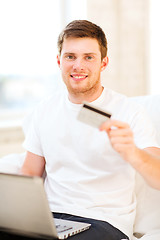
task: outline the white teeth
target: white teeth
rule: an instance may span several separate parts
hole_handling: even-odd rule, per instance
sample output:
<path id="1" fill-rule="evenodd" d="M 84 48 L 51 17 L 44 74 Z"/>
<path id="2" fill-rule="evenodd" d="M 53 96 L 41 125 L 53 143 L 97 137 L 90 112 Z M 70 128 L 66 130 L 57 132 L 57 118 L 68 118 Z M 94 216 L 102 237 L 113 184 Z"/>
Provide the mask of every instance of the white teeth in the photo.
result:
<path id="1" fill-rule="evenodd" d="M 77 79 L 81 79 L 87 76 L 72 76 Z"/>

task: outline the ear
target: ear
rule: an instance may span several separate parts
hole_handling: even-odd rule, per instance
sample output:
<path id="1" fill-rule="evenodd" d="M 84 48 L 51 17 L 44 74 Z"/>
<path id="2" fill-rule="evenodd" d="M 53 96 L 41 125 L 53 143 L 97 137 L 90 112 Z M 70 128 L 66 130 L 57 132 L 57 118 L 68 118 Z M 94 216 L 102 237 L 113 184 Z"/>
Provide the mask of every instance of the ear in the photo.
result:
<path id="1" fill-rule="evenodd" d="M 57 63 L 60 69 L 60 57 L 61 56 L 57 55 Z"/>
<path id="2" fill-rule="evenodd" d="M 105 70 L 105 69 L 107 66 L 109 62 L 109 58 L 106 56 L 107 57 L 103 58 L 101 65 L 101 71 Z"/>

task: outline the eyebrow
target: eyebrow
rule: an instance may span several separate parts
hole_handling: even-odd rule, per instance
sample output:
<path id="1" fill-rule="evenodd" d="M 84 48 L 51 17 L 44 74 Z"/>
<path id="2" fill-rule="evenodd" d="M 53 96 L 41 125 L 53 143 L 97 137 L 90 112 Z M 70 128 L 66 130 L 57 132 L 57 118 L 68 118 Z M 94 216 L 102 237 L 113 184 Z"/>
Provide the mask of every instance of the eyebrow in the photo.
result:
<path id="1" fill-rule="evenodd" d="M 92 52 L 87 52 L 89 53 L 85 53 L 82 55 L 98 55 L 96 53 Z M 65 52 L 64 55 L 76 55 L 76 53 L 72 52 Z"/>
<path id="2" fill-rule="evenodd" d="M 76 54 L 71 52 L 66 52 L 62 55 L 71 55 Z"/>
<path id="3" fill-rule="evenodd" d="M 83 54 L 85 55 L 98 55 L 96 53 L 90 52 L 88 53 Z"/>

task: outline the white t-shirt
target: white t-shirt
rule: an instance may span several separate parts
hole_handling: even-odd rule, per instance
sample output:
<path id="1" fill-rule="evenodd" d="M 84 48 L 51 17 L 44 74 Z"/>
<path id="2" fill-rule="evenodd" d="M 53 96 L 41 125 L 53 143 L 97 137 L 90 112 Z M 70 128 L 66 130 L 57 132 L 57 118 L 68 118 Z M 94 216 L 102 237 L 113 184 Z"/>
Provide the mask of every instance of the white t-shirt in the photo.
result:
<path id="1" fill-rule="evenodd" d="M 136 200 L 134 195 L 135 171 L 130 165 L 123 160 L 117 152 L 113 149 L 105 132 L 101 132 L 97 129 L 83 123 L 77 120 L 77 115 L 82 105 L 80 104 L 74 104 L 69 101 L 66 92 L 55 93 L 55 94 L 39 105 L 35 111 L 23 146 L 29 151 L 35 154 L 45 157 L 47 176 L 45 180 L 45 187 L 51 211 L 54 212 L 62 212 L 75 215 L 107 221 L 130 237 L 132 236 L 133 226 L 135 215 Z M 108 89 L 104 89 L 100 97 L 91 103 L 112 113 L 112 118 L 129 123 L 134 133 L 135 143 L 139 148 L 143 148 L 157 145 L 155 138 L 155 132 L 142 107 L 136 104 L 124 96 Z"/>

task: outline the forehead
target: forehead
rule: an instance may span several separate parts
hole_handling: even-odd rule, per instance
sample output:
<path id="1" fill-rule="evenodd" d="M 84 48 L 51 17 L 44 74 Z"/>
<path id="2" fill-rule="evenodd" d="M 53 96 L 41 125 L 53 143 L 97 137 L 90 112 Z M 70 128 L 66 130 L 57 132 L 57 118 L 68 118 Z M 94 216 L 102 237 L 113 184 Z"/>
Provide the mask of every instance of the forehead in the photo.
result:
<path id="1" fill-rule="evenodd" d="M 91 38 L 85 37 L 87 38 L 68 38 L 64 39 L 64 41 L 62 47 L 62 51 L 61 53 L 63 54 L 67 52 L 74 53 L 90 53 L 101 54 L 100 51 L 99 43 L 98 43 L 97 39 Z"/>

